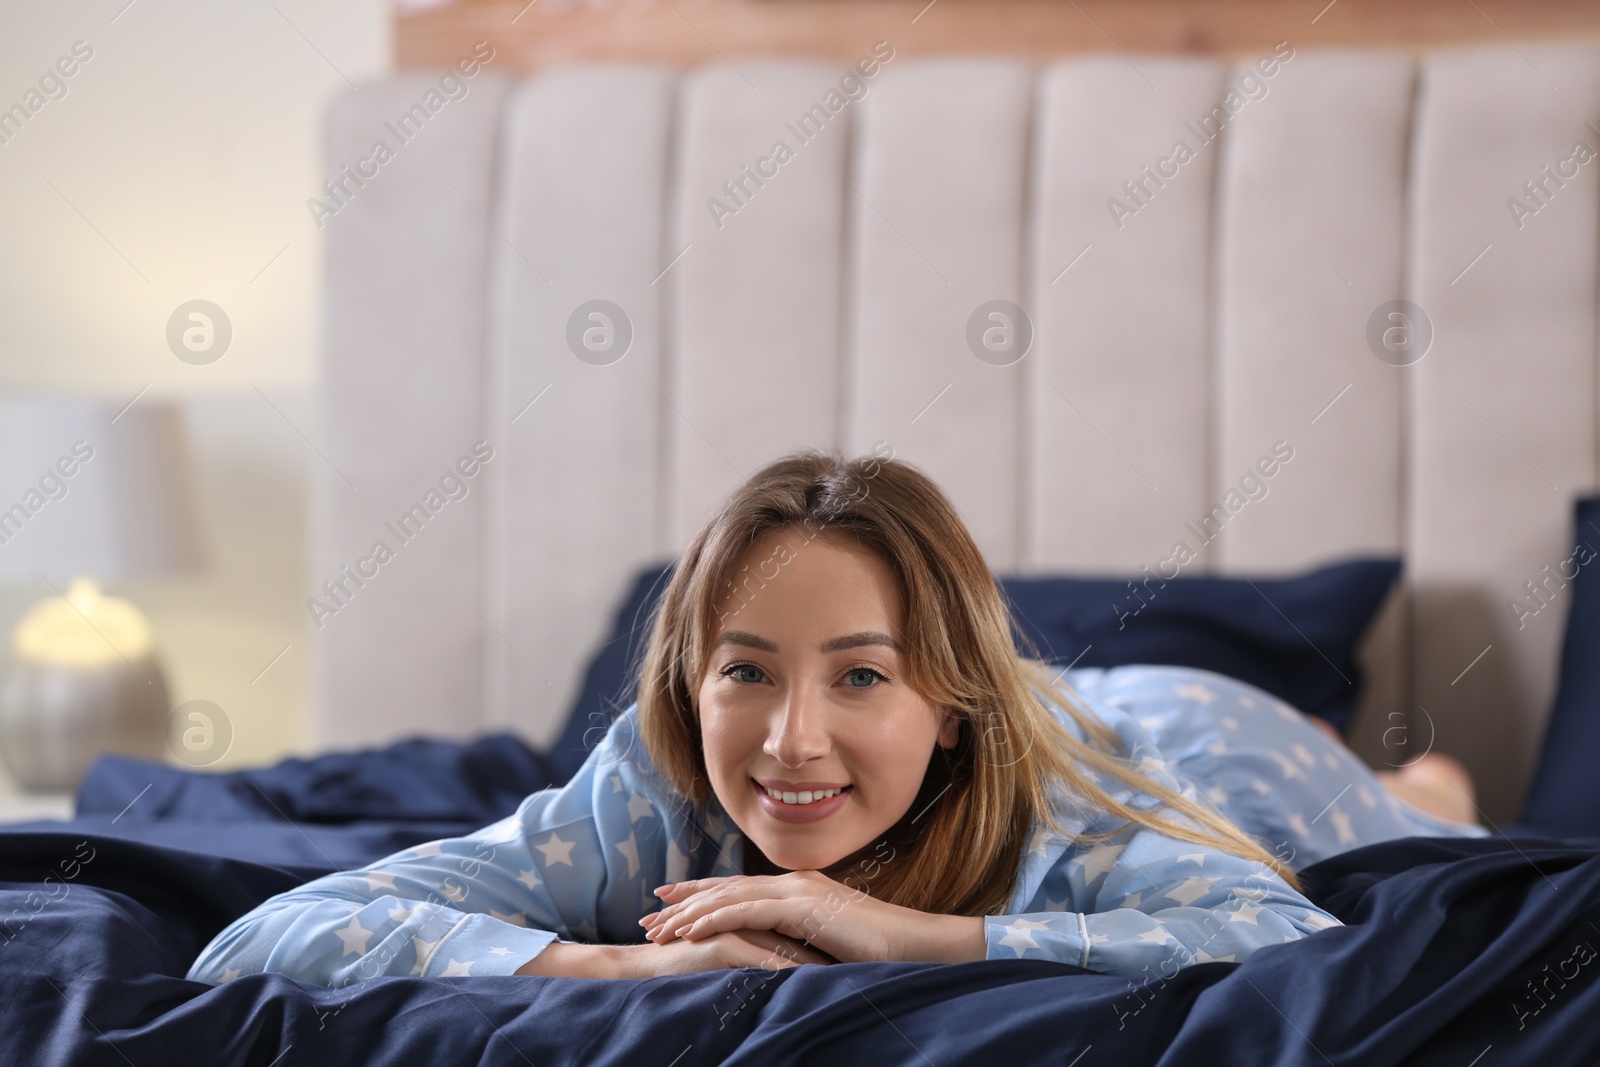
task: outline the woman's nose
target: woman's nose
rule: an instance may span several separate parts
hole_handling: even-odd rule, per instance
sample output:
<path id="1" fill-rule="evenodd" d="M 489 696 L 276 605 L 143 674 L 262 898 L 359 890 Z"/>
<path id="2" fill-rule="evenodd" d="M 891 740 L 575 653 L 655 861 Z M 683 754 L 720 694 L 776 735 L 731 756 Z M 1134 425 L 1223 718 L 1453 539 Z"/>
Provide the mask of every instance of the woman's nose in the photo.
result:
<path id="1" fill-rule="evenodd" d="M 781 707 L 775 712 L 764 748 L 765 752 L 784 765 L 797 768 L 806 762 L 828 754 L 830 743 L 825 727 L 824 710 L 809 686 L 798 686 L 790 689 Z"/>

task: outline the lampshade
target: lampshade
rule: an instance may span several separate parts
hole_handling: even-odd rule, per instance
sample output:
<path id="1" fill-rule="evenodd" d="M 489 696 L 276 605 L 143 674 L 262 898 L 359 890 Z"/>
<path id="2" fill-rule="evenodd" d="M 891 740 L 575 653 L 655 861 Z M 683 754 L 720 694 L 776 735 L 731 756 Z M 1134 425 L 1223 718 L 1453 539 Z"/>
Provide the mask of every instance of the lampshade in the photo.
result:
<path id="1" fill-rule="evenodd" d="M 80 575 L 109 580 L 176 574 L 202 566 L 200 532 L 181 410 L 173 403 L 142 397 L 127 406 L 85 399 L 12 397 L 0 402 L 0 581 L 31 585 L 46 580 L 64 591 L 69 580 Z"/>

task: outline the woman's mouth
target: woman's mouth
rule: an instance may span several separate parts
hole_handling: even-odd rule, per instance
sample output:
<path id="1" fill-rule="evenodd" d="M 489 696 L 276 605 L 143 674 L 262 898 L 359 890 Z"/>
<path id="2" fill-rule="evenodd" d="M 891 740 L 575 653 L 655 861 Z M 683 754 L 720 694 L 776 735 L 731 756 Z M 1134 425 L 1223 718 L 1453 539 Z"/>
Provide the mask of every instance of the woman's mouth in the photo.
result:
<path id="1" fill-rule="evenodd" d="M 815 790 L 785 791 L 765 786 L 752 777 L 751 782 L 764 812 L 779 821 L 794 823 L 814 822 L 831 815 L 845 804 L 853 789 L 852 785 L 829 789 Z"/>

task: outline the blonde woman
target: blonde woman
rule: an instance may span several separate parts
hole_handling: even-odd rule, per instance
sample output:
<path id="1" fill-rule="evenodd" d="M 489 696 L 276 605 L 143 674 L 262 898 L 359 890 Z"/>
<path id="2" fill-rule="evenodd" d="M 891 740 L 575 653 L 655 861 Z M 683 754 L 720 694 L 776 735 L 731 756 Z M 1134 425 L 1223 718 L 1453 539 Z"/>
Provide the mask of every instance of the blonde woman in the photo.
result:
<path id="1" fill-rule="evenodd" d="M 953 507 L 928 478 L 904 461 L 801 452 L 769 464 L 733 493 L 688 544 L 655 611 L 635 702 L 608 728 L 570 783 L 528 796 L 513 816 L 465 837 L 431 842 L 275 896 L 222 931 L 192 965 L 190 978 L 214 983 L 265 970 L 328 986 L 380 975 L 466 976 L 519 974 L 625 978 L 726 968 L 885 960 L 1049 959 L 1107 973 L 1149 977 L 1199 962 L 1229 961 L 1342 924 L 1301 895 L 1294 869 L 1350 846 L 1412 834 L 1482 834 L 1481 828 L 1430 816 L 1389 794 L 1368 769 L 1295 710 L 1254 688 L 1207 672 L 1169 668 L 1061 671 L 1019 655 L 998 585 Z"/>

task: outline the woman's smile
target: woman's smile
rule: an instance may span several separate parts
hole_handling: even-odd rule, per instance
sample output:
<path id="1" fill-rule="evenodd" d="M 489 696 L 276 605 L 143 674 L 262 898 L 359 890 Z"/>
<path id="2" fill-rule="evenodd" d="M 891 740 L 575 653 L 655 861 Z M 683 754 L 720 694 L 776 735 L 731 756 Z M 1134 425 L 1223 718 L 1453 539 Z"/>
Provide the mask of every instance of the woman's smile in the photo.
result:
<path id="1" fill-rule="evenodd" d="M 837 811 L 847 803 L 853 789 L 850 785 L 830 788 L 799 790 L 784 790 L 776 797 L 772 795 L 776 790 L 752 777 L 752 787 L 757 791 L 762 809 L 771 818 L 788 823 L 810 823 L 823 819 Z M 813 783 L 798 783 L 808 785 Z"/>

